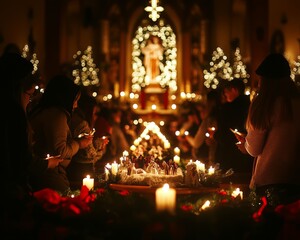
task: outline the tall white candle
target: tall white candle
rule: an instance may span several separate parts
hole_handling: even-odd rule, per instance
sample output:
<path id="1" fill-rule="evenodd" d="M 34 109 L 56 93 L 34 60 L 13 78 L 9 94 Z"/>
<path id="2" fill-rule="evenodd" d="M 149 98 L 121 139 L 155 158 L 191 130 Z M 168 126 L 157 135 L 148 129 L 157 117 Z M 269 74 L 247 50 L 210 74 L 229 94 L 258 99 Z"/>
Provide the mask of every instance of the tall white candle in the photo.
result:
<path id="1" fill-rule="evenodd" d="M 112 175 L 117 175 L 118 171 L 118 165 L 115 160 L 111 165 L 111 169 Z"/>
<path id="2" fill-rule="evenodd" d="M 176 204 L 176 190 L 174 189 L 169 187 L 169 184 L 165 183 L 162 188 L 158 188 L 156 191 L 156 207 L 157 211 L 167 211 L 171 213 L 173 213 L 175 212 Z"/>
<path id="3" fill-rule="evenodd" d="M 90 175 L 87 175 L 86 178 L 83 179 L 83 185 L 85 185 L 89 190 L 93 189 L 94 185 L 94 178 L 90 178 Z"/>

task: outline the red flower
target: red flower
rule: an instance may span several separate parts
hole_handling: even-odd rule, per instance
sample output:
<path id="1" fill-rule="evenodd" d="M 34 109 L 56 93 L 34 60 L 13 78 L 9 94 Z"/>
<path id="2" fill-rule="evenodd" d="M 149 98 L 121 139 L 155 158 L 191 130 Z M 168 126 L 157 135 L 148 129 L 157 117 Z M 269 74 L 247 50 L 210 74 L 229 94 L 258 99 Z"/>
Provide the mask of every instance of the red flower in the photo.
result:
<path id="1" fill-rule="evenodd" d="M 300 223 L 300 200 L 297 201 L 287 205 L 280 205 L 275 208 L 275 212 L 282 216 L 285 220 L 290 221 L 295 221 L 299 223 Z"/>
<path id="2" fill-rule="evenodd" d="M 78 215 L 90 211 L 90 206 L 78 196 L 79 197 L 71 198 L 66 198 L 65 201 L 62 202 L 61 207 L 63 217 L 69 217 Z"/>
<path id="3" fill-rule="evenodd" d="M 102 195 L 105 191 L 105 189 L 103 188 L 99 188 L 95 191 L 97 195 Z"/>
<path id="4" fill-rule="evenodd" d="M 258 211 L 254 213 L 252 217 L 253 217 L 254 221 L 258 222 L 262 220 L 262 214 L 267 205 L 267 199 L 266 197 L 262 197 L 261 199 L 262 201 L 262 205 Z"/>
<path id="5" fill-rule="evenodd" d="M 222 190 L 219 191 L 219 194 L 223 196 L 226 196 L 227 194 L 227 192 L 226 191 L 222 189 Z"/>
<path id="6" fill-rule="evenodd" d="M 84 184 L 81 189 L 80 196 L 79 194 L 79 199 L 80 199 L 85 202 L 87 203 L 92 202 L 96 199 L 96 198 L 95 194 L 90 193 L 92 194 L 90 194 L 89 190 Z"/>
<path id="7" fill-rule="evenodd" d="M 46 211 L 54 212 L 58 210 L 61 202 L 62 200 L 61 196 L 55 191 L 51 189 L 47 188 L 33 193 L 34 196 L 37 200 L 42 206 Z"/>
<path id="8" fill-rule="evenodd" d="M 129 195 L 129 191 L 125 190 L 121 190 L 123 191 L 119 191 L 119 194 L 122 196 L 128 196 Z"/>
<path id="9" fill-rule="evenodd" d="M 182 205 L 181 208 L 183 211 L 187 211 L 187 212 L 192 210 L 193 208 L 193 206 L 191 205 Z"/>

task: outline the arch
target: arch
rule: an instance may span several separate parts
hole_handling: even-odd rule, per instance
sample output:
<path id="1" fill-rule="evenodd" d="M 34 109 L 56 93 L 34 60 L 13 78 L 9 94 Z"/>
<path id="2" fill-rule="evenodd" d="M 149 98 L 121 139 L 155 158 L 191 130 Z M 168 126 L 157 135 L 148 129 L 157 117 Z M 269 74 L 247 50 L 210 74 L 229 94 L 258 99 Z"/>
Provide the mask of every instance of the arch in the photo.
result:
<path id="1" fill-rule="evenodd" d="M 173 30 L 171 32 L 176 33 L 175 38 L 176 36 L 176 41 L 174 47 L 176 47 L 176 63 L 175 67 L 176 73 L 176 77 L 174 79 L 176 87 L 172 89 L 177 89 L 180 85 L 180 81 L 182 73 L 180 66 L 181 66 L 181 57 L 182 59 L 181 47 L 178 48 L 178 46 L 182 46 L 182 38 L 180 34 L 181 32 L 181 24 L 180 20 L 175 12 L 172 7 L 168 6 L 164 6 L 165 10 L 164 14 L 167 15 L 160 19 L 166 19 L 168 22 L 168 27 Z M 145 19 L 145 14 L 144 9 L 140 7 L 135 10 L 131 16 L 128 22 L 128 30 L 126 40 L 128 48 L 126 54 L 128 56 L 132 56 L 133 46 L 132 42 L 136 34 L 138 26 L 142 25 L 143 19 Z M 128 91 L 133 90 L 132 85 L 132 64 L 131 60 L 126 62 L 127 76 L 127 85 L 126 87 Z M 162 82 L 162 85 L 165 86 L 165 82 Z M 146 38 L 141 42 L 143 42 L 147 40 Z M 162 32 L 166 31 L 163 28 Z M 148 37 L 151 35 L 147 35 Z M 157 32 L 160 33 L 160 31 Z M 177 50 L 180 49 L 180 51 Z"/>

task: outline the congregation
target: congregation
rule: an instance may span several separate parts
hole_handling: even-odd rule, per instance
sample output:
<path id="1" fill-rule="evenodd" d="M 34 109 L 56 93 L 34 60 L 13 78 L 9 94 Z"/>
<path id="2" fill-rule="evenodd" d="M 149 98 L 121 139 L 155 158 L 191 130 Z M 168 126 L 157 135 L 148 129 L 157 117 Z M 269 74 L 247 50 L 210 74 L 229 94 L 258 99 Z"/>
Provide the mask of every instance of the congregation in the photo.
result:
<path id="1" fill-rule="evenodd" d="M 96 176 L 103 172 L 105 164 L 121 157 L 124 150 L 129 151 L 130 147 L 140 130 L 131 122 L 137 117 L 130 109 L 123 109 L 117 105 L 108 107 L 99 103 L 82 88 L 74 83 L 69 77 L 59 74 L 49 80 L 44 92 L 36 94 L 36 80 L 32 75 L 33 65 L 18 53 L 5 53 L 1 56 L 0 67 L 2 81 L 5 89 L 2 95 L 2 108 L 7 115 L 2 119 L 5 142 L 3 151 L 4 172 L 3 179 L 10 179 L 5 191 L 9 195 L 8 202 L 21 201 L 29 197 L 32 192 L 47 188 L 53 189 L 64 195 L 73 188 L 87 175 Z M 281 54 L 270 54 L 262 63 L 256 72 L 261 78 L 258 92 L 252 100 L 244 92 L 245 86 L 241 79 L 234 79 L 225 84 L 220 91 L 209 91 L 202 102 L 187 102 L 181 105 L 182 111 L 166 124 L 165 135 L 172 136 L 174 145 L 179 146 L 182 157 L 189 159 L 200 159 L 207 164 L 219 164 L 225 170 L 232 168 L 235 174 L 231 181 L 246 183 L 259 194 L 263 194 L 271 188 L 275 188 L 284 201 L 292 201 L 300 198 L 300 181 L 298 171 L 300 167 L 297 160 L 299 155 L 299 90 L 290 78 L 290 69 L 287 61 Z"/>

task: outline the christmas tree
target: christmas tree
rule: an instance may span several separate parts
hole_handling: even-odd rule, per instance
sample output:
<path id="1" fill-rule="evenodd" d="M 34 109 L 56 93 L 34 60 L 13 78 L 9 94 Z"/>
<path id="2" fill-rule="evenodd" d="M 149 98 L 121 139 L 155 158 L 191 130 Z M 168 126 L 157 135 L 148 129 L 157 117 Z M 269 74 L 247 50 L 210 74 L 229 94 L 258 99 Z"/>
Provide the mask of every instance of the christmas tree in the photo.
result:
<path id="1" fill-rule="evenodd" d="M 33 69 L 32 74 L 37 74 L 38 70 L 39 59 L 38 61 L 37 56 L 37 55 L 38 54 L 34 53 L 31 54 L 29 50 L 29 46 L 27 44 L 23 47 L 22 52 L 22 57 L 29 60 L 33 65 Z"/>
<path id="2" fill-rule="evenodd" d="M 300 55 L 298 55 L 297 58 L 297 60 L 293 62 L 293 66 L 292 68 L 291 75 L 292 79 L 296 82 L 297 86 L 300 87 Z"/>
<path id="3" fill-rule="evenodd" d="M 233 70 L 233 77 L 236 78 L 242 79 L 245 84 L 247 84 L 248 83 L 249 75 L 246 70 L 246 67 L 242 60 L 242 58 L 241 53 L 239 48 L 237 47 L 234 54 Z"/>
<path id="4" fill-rule="evenodd" d="M 231 68 L 226 55 L 225 55 L 223 50 L 219 47 L 213 52 L 212 59 L 212 60 L 209 65 L 210 65 L 210 69 L 208 70 L 205 69 L 203 72 L 204 74 L 204 84 L 206 88 L 216 89 L 219 84 L 224 81 L 228 81 L 232 80 L 232 68 Z"/>
<path id="5" fill-rule="evenodd" d="M 79 51 L 72 57 L 75 59 L 74 68 L 72 72 L 73 77 L 75 78 L 74 81 L 76 84 L 86 86 L 94 85 L 98 85 L 99 84 L 99 80 L 98 75 L 99 70 L 94 62 L 92 55 L 92 47 L 88 46 L 86 50 L 82 53 L 83 52 Z"/>

